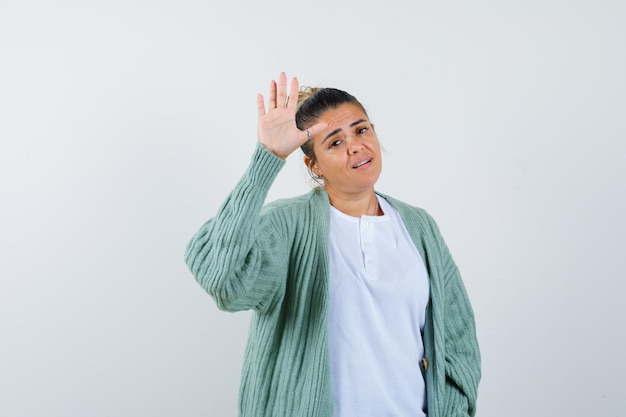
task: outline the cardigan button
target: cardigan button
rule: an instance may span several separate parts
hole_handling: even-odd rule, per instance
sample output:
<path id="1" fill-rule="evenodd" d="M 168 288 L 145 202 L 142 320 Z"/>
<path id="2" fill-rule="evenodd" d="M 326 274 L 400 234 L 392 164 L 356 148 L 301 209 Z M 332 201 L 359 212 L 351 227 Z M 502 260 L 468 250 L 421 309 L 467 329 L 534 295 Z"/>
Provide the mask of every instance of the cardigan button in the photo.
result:
<path id="1" fill-rule="evenodd" d="M 426 371 L 428 370 L 428 362 L 426 358 L 422 358 L 422 366 L 425 372 Z"/>

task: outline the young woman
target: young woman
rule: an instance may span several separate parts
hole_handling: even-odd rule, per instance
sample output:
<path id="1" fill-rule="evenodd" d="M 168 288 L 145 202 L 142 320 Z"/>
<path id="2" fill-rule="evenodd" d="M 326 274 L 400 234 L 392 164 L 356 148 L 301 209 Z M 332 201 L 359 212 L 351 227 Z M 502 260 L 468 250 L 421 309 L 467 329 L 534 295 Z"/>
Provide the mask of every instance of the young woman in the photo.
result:
<path id="1" fill-rule="evenodd" d="M 244 362 L 240 395 L 240 416 L 320 417 L 415 416 L 450 417 L 474 415 L 481 368 L 472 309 L 456 266 L 433 219 L 424 211 L 374 191 L 382 168 L 381 150 L 375 130 L 363 106 L 351 95 L 338 89 L 300 89 L 294 77 L 288 93 L 285 73 L 271 83 L 267 109 L 263 95 L 258 95 L 258 142 L 249 168 L 216 214 L 192 237 L 184 258 L 200 285 L 211 294 L 220 308 L 227 311 L 254 310 Z M 290 154 L 301 146 L 308 169 L 321 186 L 299 197 L 277 201 L 263 206 L 268 190 Z"/>

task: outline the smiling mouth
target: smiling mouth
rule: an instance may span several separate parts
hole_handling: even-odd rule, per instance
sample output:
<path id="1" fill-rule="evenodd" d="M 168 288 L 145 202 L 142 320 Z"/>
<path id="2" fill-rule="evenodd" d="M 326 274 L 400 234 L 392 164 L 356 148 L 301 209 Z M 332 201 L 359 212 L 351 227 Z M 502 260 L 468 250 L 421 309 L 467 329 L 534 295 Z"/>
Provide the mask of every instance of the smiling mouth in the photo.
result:
<path id="1" fill-rule="evenodd" d="M 372 161 L 370 160 L 372 159 L 367 159 L 369 160 L 365 160 L 357 164 L 352 167 L 354 169 L 358 168 Z"/>

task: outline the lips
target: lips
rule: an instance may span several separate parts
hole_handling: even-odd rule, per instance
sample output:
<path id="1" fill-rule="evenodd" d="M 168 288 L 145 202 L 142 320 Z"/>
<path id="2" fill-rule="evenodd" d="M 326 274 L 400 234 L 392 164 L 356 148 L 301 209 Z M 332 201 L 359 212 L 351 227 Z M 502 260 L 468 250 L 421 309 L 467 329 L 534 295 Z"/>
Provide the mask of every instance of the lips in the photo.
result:
<path id="1" fill-rule="evenodd" d="M 353 169 L 356 169 L 372 161 L 370 160 L 372 159 L 365 159 L 352 166 Z"/>

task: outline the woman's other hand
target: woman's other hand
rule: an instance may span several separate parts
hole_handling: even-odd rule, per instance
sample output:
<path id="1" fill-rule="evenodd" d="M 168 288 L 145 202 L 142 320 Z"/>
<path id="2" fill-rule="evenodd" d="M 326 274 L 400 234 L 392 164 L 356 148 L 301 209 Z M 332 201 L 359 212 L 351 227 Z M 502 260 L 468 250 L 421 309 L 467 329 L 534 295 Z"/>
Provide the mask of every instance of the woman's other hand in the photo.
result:
<path id="1" fill-rule="evenodd" d="M 258 94 L 257 99 L 258 117 L 258 140 L 265 148 L 284 160 L 296 149 L 306 142 L 308 138 L 306 131 L 299 130 L 296 125 L 295 117 L 298 98 L 299 84 L 297 78 L 292 79 L 288 97 L 287 93 L 287 75 L 282 71 L 277 84 L 273 79 L 270 86 L 267 112 L 263 94 Z M 307 129 L 312 137 L 327 125 L 324 123 L 319 123 Z"/>

